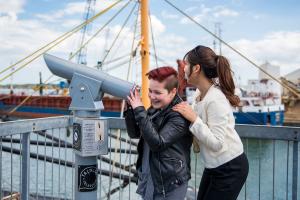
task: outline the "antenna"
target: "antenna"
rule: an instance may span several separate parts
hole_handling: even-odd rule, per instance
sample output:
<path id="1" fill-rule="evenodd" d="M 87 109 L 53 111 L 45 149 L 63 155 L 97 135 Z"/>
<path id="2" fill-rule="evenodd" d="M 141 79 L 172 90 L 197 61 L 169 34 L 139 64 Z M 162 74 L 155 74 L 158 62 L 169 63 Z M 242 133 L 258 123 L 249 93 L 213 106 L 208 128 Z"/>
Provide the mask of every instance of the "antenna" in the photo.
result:
<path id="1" fill-rule="evenodd" d="M 108 52 L 108 40 L 110 32 L 110 28 L 108 28 L 106 29 L 105 40 L 103 53 L 103 57 L 102 55 L 103 59 Z M 100 61 L 98 61 L 96 67 L 98 69 L 103 70 L 103 65 L 102 61 Z M 101 59 L 102 60 L 102 57 Z"/>
<path id="2" fill-rule="evenodd" d="M 10 77 L 10 94 L 11 94 L 15 93 L 12 91 L 14 90 L 13 85 L 13 73 Z M 11 71 L 14 72 L 15 70 L 14 66 L 13 68 L 12 66 Z"/>
<path id="3" fill-rule="evenodd" d="M 219 55 L 222 55 L 222 44 L 221 40 L 219 40 L 218 41 L 218 45 L 216 39 L 214 39 L 213 42 L 213 47 L 215 52 L 217 52 L 217 44 L 219 48 Z M 220 22 L 216 22 L 215 25 L 215 30 L 214 34 L 216 35 L 221 39 L 221 32 L 222 34 L 221 24 Z"/>

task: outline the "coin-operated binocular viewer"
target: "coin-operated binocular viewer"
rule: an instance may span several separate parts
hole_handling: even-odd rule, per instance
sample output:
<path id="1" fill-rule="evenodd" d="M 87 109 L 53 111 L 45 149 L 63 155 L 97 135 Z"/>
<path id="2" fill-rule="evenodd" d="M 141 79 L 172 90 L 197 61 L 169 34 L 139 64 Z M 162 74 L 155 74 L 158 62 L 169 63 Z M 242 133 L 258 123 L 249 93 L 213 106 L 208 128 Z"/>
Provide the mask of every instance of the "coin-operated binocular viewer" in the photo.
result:
<path id="1" fill-rule="evenodd" d="M 125 99 L 130 93 L 130 91 L 135 89 L 136 85 L 109 75 L 99 70 L 87 67 L 87 66 L 70 62 L 45 53 L 44 58 L 46 63 L 51 72 L 56 75 L 71 81 L 69 89 L 72 100 L 69 109 L 73 111 L 74 115 L 73 124 L 73 147 L 75 154 L 75 186 L 74 190 L 75 194 L 75 199 L 86 199 L 97 200 L 97 177 L 98 171 L 97 160 L 97 156 L 109 153 L 108 152 L 108 131 L 107 120 L 100 120 L 100 113 L 103 108 L 102 98 L 105 93 Z"/>

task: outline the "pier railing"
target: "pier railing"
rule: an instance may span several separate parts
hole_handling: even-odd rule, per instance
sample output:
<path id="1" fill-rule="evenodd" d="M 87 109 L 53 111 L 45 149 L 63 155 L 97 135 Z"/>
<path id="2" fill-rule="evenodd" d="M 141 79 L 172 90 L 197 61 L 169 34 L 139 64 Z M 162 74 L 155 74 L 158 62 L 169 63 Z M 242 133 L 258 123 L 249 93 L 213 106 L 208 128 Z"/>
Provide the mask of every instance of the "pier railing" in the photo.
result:
<path id="1" fill-rule="evenodd" d="M 296 200 L 300 198 L 299 171 L 300 173 L 299 162 L 300 158 L 299 153 L 300 127 L 269 126 L 251 125 L 237 125 L 236 128 L 240 136 L 243 140 L 245 152 L 246 152 L 250 165 L 248 178 L 242 192 L 239 197 L 239 199 L 255 199 L 259 200 L 276 199 Z"/>
<path id="2" fill-rule="evenodd" d="M 38 119 L 22 120 L 0 123 L 0 199 L 6 197 L 10 199 L 16 198 L 25 199 L 74 199 L 73 186 L 75 182 L 74 157 L 72 149 L 72 117 L 57 117 Z M 280 199 L 295 200 L 299 199 L 299 149 L 298 144 L 300 137 L 300 128 L 294 127 L 276 127 L 245 125 L 236 125 L 237 130 L 243 140 L 245 151 L 249 159 L 250 167 L 248 179 L 239 197 L 240 200 L 252 199 L 259 200 Z M 137 154 L 136 150 L 137 140 L 131 140 L 126 133 L 125 121 L 121 119 L 108 119 L 109 131 L 109 154 L 98 158 L 98 199 L 138 199 L 136 192 L 135 162 Z M 203 167 L 198 154 L 192 153 L 192 176 L 186 199 L 195 199 L 201 178 Z"/>

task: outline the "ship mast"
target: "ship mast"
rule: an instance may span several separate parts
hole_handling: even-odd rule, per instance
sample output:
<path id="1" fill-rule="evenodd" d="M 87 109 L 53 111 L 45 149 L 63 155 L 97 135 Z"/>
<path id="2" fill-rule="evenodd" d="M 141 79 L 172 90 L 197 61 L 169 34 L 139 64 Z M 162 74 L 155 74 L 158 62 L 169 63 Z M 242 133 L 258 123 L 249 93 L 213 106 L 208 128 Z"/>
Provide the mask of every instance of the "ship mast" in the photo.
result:
<path id="1" fill-rule="evenodd" d="M 142 97 L 142 101 L 145 107 L 147 108 L 150 106 L 150 102 L 148 97 L 148 93 L 149 81 L 146 75 L 146 74 L 149 70 L 150 59 L 149 58 L 149 35 L 148 30 L 149 26 L 148 19 L 148 0 L 141 0 L 140 13 L 141 11 L 141 50 L 142 78 L 142 85 L 141 89 Z"/>

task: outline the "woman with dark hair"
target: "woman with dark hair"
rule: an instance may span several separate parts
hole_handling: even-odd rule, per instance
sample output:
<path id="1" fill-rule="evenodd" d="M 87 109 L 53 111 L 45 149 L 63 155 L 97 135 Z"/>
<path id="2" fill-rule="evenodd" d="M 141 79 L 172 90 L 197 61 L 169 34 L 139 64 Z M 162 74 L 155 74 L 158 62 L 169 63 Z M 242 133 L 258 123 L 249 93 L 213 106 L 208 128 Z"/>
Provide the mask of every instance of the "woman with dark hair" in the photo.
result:
<path id="1" fill-rule="evenodd" d="M 138 184 L 137 193 L 141 195 L 142 199 L 147 200 L 158 200 L 162 199 L 169 200 L 183 200 L 186 194 L 188 185 L 188 181 L 191 177 L 190 166 L 190 152 L 192 141 L 192 135 L 189 131 L 189 127 L 190 123 L 181 115 L 177 112 L 173 111 L 172 107 L 183 101 L 177 94 L 178 83 L 177 72 L 171 67 L 161 67 L 150 71 L 147 75 L 149 79 L 149 96 L 151 103 L 151 107 L 147 110 L 143 107 L 138 91 L 133 91 L 128 98 L 129 105 L 124 114 L 128 133 L 131 138 L 140 138 L 138 146 L 138 159 L 136 164 L 136 168 L 138 172 Z"/>
<path id="2" fill-rule="evenodd" d="M 173 109 L 182 114 L 185 118 L 191 122 L 190 130 L 197 139 L 200 149 L 200 155 L 204 162 L 205 167 L 200 185 L 197 200 L 236 200 L 241 189 L 247 178 L 249 167 L 247 158 L 244 152 L 242 142 L 235 129 L 235 119 L 231 108 L 239 105 L 239 98 L 234 93 L 235 87 L 229 62 L 225 57 L 217 55 L 210 48 L 203 46 L 197 46 L 186 54 L 184 58 L 186 63 L 185 70 L 185 76 L 189 84 L 194 85 L 197 89 L 192 107 L 185 102 L 176 105 Z"/>

